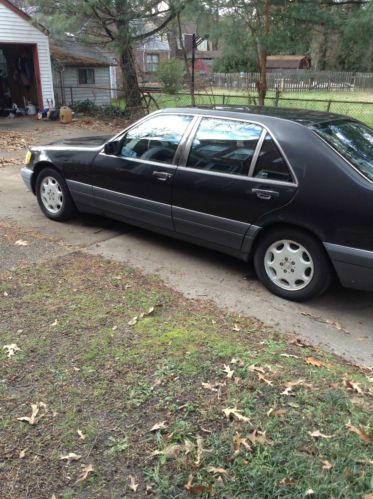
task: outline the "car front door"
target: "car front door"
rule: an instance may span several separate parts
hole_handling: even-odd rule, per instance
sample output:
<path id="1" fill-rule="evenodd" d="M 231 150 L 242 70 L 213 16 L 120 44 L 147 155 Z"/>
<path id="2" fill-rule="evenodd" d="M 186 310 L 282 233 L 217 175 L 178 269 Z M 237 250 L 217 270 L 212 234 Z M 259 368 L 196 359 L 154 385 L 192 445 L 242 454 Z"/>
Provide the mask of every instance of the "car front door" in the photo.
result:
<path id="1" fill-rule="evenodd" d="M 104 150 L 97 155 L 92 165 L 92 179 L 94 200 L 96 205 L 105 215 L 146 226 L 157 226 L 163 229 L 172 230 L 171 206 L 172 186 L 173 179 L 176 169 L 175 162 L 176 152 L 183 136 L 192 122 L 193 116 L 185 114 L 166 114 L 162 113 L 148 118 L 130 128 L 121 139 L 119 150 L 116 154 L 106 154 Z"/>
<path id="2" fill-rule="evenodd" d="M 255 229 L 255 222 L 263 215 L 288 203 L 295 193 L 296 184 L 288 165 L 271 136 L 261 125 L 241 120 L 216 117 L 202 117 L 195 124 L 186 146 L 184 160 L 177 170 L 173 184 L 173 203 L 172 212 L 176 232 L 214 245 L 219 249 L 234 253 L 242 251 L 245 236 L 250 228 Z"/>

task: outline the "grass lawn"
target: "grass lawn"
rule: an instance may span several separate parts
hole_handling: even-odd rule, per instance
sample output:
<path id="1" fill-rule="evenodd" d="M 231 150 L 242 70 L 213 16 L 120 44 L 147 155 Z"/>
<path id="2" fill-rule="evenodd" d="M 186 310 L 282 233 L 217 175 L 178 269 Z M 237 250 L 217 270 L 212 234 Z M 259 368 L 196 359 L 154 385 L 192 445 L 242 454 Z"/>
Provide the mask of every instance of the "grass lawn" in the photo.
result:
<path id="1" fill-rule="evenodd" d="M 227 313 L 205 302 L 186 299 L 154 278 L 145 277 L 127 266 L 77 252 L 40 265 L 3 271 L 0 281 L 0 498 L 106 498 L 143 497 L 180 498 L 193 495 L 238 498 L 372 498 L 372 455 L 371 374 L 266 328 L 262 323 Z M 9 358 L 5 346 L 13 344 L 20 348 Z"/>

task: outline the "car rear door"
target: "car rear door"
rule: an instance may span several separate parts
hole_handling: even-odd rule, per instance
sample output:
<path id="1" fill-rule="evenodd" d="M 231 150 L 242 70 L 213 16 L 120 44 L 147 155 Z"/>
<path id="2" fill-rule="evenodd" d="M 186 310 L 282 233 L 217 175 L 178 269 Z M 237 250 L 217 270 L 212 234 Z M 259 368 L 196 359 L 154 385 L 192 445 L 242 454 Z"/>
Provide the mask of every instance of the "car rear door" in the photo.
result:
<path id="1" fill-rule="evenodd" d="M 213 243 L 219 249 L 236 252 L 241 250 L 245 235 L 261 216 L 288 203 L 296 191 L 296 184 L 288 164 L 270 135 L 262 125 L 237 119 L 205 116 L 198 119 L 194 126 L 185 148 L 184 156 L 175 174 L 173 185 L 173 200 L 172 213 L 176 232 L 197 240 Z"/>
<path id="2" fill-rule="evenodd" d="M 97 155 L 92 165 L 92 175 L 93 193 L 96 207 L 102 211 L 105 215 L 142 225 L 147 225 L 169 230 L 173 230 L 171 211 L 172 181 L 176 170 L 175 162 L 179 145 L 194 116 L 187 114 L 161 114 L 150 117 L 131 127 L 121 139 L 120 150 L 118 154 L 106 154 L 104 150 Z"/>

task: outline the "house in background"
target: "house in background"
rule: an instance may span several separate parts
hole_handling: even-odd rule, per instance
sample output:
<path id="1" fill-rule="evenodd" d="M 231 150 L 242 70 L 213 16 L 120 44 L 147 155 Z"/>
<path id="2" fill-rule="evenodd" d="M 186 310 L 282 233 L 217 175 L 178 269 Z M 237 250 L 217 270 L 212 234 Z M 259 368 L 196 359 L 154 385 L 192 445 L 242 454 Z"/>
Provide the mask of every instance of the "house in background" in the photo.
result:
<path id="1" fill-rule="evenodd" d="M 46 107 L 48 100 L 54 99 L 54 95 L 51 63 L 49 49 L 48 31 L 40 25 L 34 22 L 30 16 L 15 6 L 8 0 L 0 0 L 0 112 L 6 115 L 14 102 L 19 108 L 24 108 L 26 103 L 31 103 L 40 109 Z"/>
<path id="2" fill-rule="evenodd" d="M 115 97 L 116 83 L 115 72 L 113 72 L 114 61 L 110 56 L 106 55 L 97 48 L 80 44 L 73 40 L 69 40 L 61 42 L 50 41 L 50 49 L 53 71 L 53 78 L 56 98 L 58 105 L 72 105 L 77 102 L 89 99 L 97 105 L 110 105 L 112 97 Z"/>
<path id="3" fill-rule="evenodd" d="M 311 60 L 310 56 L 302 55 L 273 55 L 271 56 L 267 56 L 267 60 L 266 65 L 267 72 L 274 72 L 286 70 L 305 69 L 311 69 Z"/>
<path id="4" fill-rule="evenodd" d="M 139 81 L 145 83 L 157 81 L 156 74 L 159 62 L 170 57 L 170 50 L 168 42 L 162 35 L 157 35 L 144 40 L 143 42 L 137 45 L 135 51 L 137 68 L 139 77 Z"/>

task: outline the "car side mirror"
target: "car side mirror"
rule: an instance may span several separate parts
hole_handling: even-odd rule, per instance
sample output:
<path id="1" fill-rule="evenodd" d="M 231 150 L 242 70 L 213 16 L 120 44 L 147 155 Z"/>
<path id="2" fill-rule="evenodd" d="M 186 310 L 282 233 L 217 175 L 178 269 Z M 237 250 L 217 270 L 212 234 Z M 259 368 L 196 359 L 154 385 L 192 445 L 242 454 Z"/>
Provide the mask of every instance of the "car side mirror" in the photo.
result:
<path id="1" fill-rule="evenodd" d="M 121 142 L 117 140 L 118 141 L 112 141 L 105 144 L 104 149 L 105 154 L 110 155 L 115 155 L 119 153 L 120 149 Z"/>

